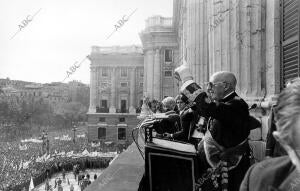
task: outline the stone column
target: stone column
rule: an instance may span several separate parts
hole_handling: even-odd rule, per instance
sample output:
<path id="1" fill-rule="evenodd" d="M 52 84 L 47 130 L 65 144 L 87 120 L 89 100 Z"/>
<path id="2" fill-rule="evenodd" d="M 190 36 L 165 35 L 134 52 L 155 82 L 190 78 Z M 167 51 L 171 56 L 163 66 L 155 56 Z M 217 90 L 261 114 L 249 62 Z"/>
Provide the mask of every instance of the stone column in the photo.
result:
<path id="1" fill-rule="evenodd" d="M 159 100 L 161 99 L 160 92 L 161 76 L 161 72 L 160 55 L 160 49 L 156 49 L 155 51 L 154 60 L 153 78 L 153 99 Z"/>
<path id="2" fill-rule="evenodd" d="M 90 69 L 91 69 L 90 76 L 90 99 L 89 112 L 91 113 L 95 113 L 96 111 L 96 89 L 95 85 L 96 81 L 96 68 L 91 66 Z"/>
<path id="3" fill-rule="evenodd" d="M 111 97 L 110 104 L 109 113 L 116 113 L 116 78 L 115 80 L 116 76 L 115 68 L 112 68 L 111 77 Z"/>
<path id="4" fill-rule="evenodd" d="M 150 99 L 151 101 L 153 98 L 153 79 L 154 81 L 153 76 L 153 64 L 154 66 L 153 59 L 153 50 L 148 50 L 147 53 L 147 72 L 146 70 L 147 74 L 147 95 Z"/>
<path id="5" fill-rule="evenodd" d="M 100 108 L 100 68 L 97 68 L 96 71 L 96 83 L 95 81 L 96 90 L 95 88 L 96 94 L 96 106 L 99 106 Z"/>
<path id="6" fill-rule="evenodd" d="M 147 70 L 148 72 L 147 67 L 147 53 L 144 49 L 144 67 L 143 71 L 144 69 L 143 82 L 143 95 L 146 95 L 147 93 L 147 77 L 148 75 Z"/>
<path id="7" fill-rule="evenodd" d="M 136 78 L 136 68 L 134 67 L 135 68 L 131 68 L 130 77 L 130 102 L 129 113 L 136 113 L 135 104 L 136 106 L 135 101 L 136 103 L 135 92 L 136 92 L 135 88 L 136 82 L 135 84 Z"/>

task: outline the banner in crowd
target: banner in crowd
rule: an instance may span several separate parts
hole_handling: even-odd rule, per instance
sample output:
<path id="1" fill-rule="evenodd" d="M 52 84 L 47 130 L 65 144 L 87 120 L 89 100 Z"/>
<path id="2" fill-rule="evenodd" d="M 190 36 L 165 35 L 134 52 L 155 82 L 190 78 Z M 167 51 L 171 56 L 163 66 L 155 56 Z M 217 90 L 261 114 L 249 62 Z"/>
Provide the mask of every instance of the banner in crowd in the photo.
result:
<path id="1" fill-rule="evenodd" d="M 98 143 L 93 143 L 92 141 L 91 146 L 94 147 L 100 147 L 101 146 L 100 142 Z"/>
<path id="2" fill-rule="evenodd" d="M 85 136 L 85 134 L 80 134 L 82 135 L 77 135 L 78 138 L 84 138 Z"/>
<path id="3" fill-rule="evenodd" d="M 23 143 L 30 143 L 28 142 L 37 143 L 41 143 L 44 141 L 34 138 L 29 138 L 31 139 L 25 139 L 20 141 Z"/>
<path id="4" fill-rule="evenodd" d="M 28 150 L 27 145 L 19 145 L 19 150 L 27 150 L 27 148 Z"/>

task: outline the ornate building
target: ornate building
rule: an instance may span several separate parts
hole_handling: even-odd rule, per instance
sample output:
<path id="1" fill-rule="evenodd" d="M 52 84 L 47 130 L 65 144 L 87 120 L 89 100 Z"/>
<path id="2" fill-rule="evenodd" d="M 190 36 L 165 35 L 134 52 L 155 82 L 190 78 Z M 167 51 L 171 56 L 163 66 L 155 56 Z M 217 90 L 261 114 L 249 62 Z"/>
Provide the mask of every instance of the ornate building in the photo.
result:
<path id="1" fill-rule="evenodd" d="M 119 142 L 123 142 L 130 139 L 130 133 L 137 123 L 136 113 L 141 105 L 141 103 L 143 96 L 143 80 L 144 76 L 143 61 L 144 60 L 143 55 L 142 48 L 137 46 L 128 46 L 98 47 L 94 46 L 90 55 L 89 58 L 91 62 L 90 97 L 90 103 L 88 115 L 89 129 L 89 141 L 101 140 Z"/>
<path id="2" fill-rule="evenodd" d="M 242 0 L 222 0 L 218 1 L 204 0 L 173 0 L 173 25 L 176 31 L 179 48 L 179 55 L 186 59 L 196 82 L 203 86 L 209 80 L 209 76 L 215 72 L 223 70 L 234 72 L 238 80 L 237 89 L 237 93 L 248 102 L 249 105 L 256 103 L 258 107 L 251 113 L 262 121 L 262 128 L 252 131 L 250 137 L 255 152 L 255 156 L 261 160 L 264 156 L 265 144 L 268 122 L 268 117 L 271 107 L 276 101 L 277 95 L 288 81 L 300 75 L 299 52 L 299 1 L 295 0 L 250 0 L 246 1 Z"/>
<path id="3" fill-rule="evenodd" d="M 178 44 L 176 40 L 176 34 L 172 24 L 172 18 L 167 18 L 159 16 L 154 16 L 146 19 L 146 28 L 140 33 L 140 37 L 143 45 L 144 55 L 144 68 L 145 72 L 144 83 L 144 94 L 151 99 L 161 100 L 165 97 L 170 96 L 176 96 L 178 93 L 178 86 L 175 81 L 173 76 L 174 70 L 179 64 L 178 49 Z"/>

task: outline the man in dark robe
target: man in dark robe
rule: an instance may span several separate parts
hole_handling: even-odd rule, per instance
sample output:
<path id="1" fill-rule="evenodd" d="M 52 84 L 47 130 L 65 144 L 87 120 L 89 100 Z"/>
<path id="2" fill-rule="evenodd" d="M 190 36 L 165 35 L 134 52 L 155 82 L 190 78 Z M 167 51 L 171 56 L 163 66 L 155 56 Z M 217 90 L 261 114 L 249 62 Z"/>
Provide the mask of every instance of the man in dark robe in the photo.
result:
<path id="1" fill-rule="evenodd" d="M 199 145 L 199 154 L 202 161 L 201 170 L 213 167 L 216 168 L 220 163 L 227 162 L 229 171 L 228 174 L 228 190 L 233 191 L 239 190 L 239 188 L 245 174 L 250 166 L 250 158 L 249 160 L 250 150 L 247 139 L 250 132 L 248 121 L 249 123 L 249 115 L 248 106 L 246 102 L 236 94 L 235 90 L 236 86 L 236 79 L 233 73 L 222 71 L 212 75 L 208 84 L 208 92 L 210 96 L 205 92 L 200 93 L 195 99 L 198 109 L 203 111 L 209 117 L 208 128 L 203 141 Z"/>
<path id="2" fill-rule="evenodd" d="M 281 145 L 285 149 L 287 156 L 272 158 L 263 161 L 252 166 L 248 171 L 241 185 L 240 191 L 255 191 L 259 190 L 282 191 L 296 191 L 300 190 L 300 139 L 299 141 L 300 133 L 300 80 L 287 87 L 279 96 L 275 112 L 275 118 L 277 131 L 273 132 L 274 137 Z"/>

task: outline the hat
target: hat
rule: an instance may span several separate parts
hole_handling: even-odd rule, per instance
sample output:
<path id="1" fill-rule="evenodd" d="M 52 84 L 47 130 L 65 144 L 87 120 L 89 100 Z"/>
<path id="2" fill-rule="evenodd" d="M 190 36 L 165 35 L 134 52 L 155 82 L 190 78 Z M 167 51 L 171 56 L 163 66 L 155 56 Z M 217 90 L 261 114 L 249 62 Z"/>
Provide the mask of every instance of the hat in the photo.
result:
<path id="1" fill-rule="evenodd" d="M 180 93 L 182 94 L 182 101 L 186 102 L 191 103 L 195 102 L 197 97 L 202 93 L 204 92 L 202 88 L 192 80 L 188 80 L 182 85 L 180 89 Z"/>
<path id="2" fill-rule="evenodd" d="M 174 74 L 175 78 L 179 80 L 183 83 L 184 83 L 189 80 L 193 80 L 193 78 L 187 63 L 184 59 L 183 61 L 183 64 L 175 69 L 174 72 Z"/>

